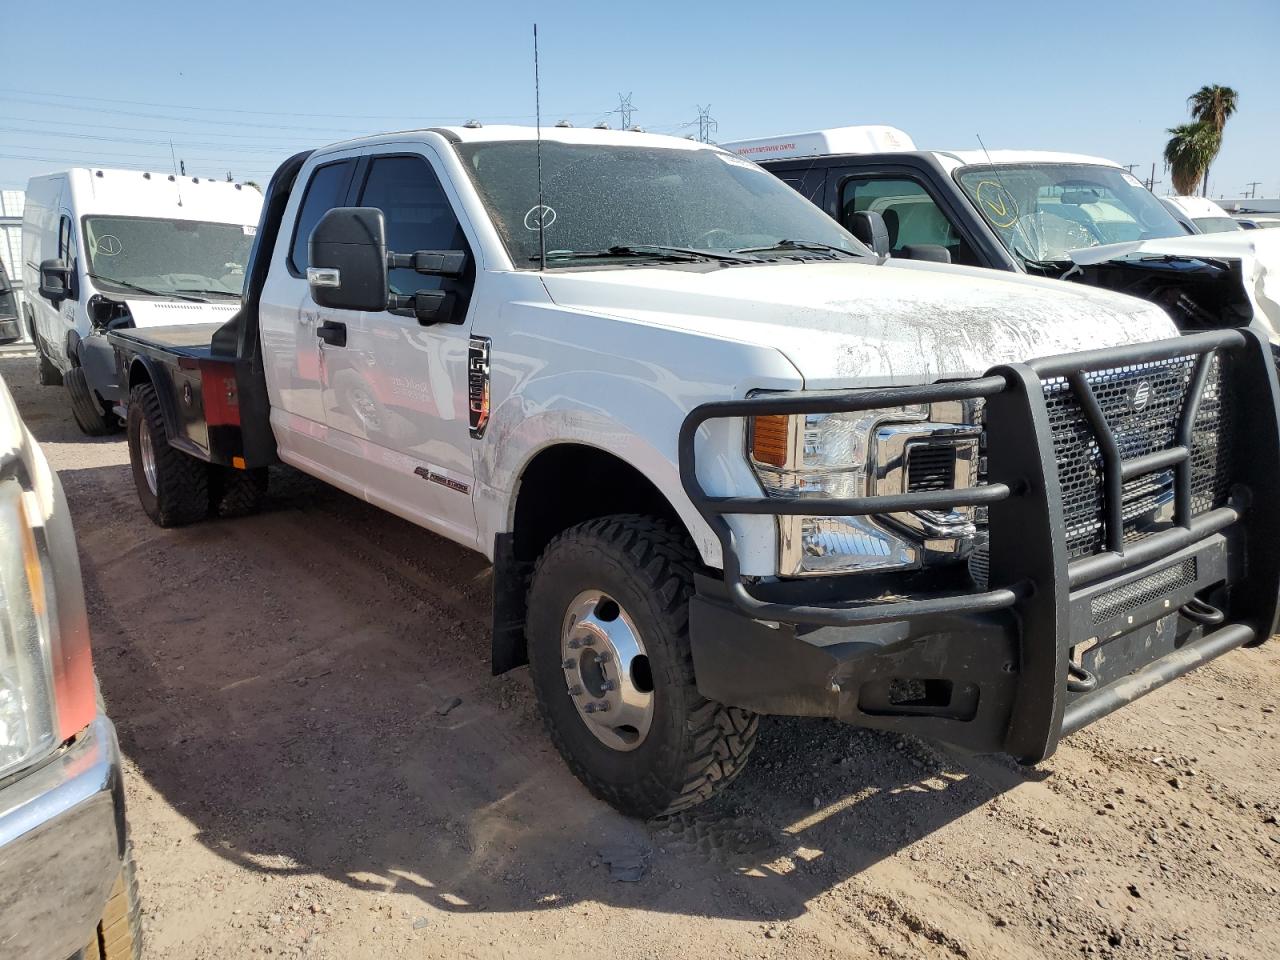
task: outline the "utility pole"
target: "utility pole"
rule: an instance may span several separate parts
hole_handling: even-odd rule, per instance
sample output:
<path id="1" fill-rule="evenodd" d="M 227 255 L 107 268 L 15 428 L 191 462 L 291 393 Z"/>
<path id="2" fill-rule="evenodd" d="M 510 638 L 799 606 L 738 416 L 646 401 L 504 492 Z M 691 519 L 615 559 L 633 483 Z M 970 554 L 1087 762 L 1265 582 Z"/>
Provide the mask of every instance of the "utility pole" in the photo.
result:
<path id="1" fill-rule="evenodd" d="M 1148 190 L 1154 194 L 1154 187 L 1157 182 L 1155 179 L 1155 164 L 1153 161 L 1151 168 L 1151 173 L 1146 185 Z"/>
<path id="2" fill-rule="evenodd" d="M 1134 169 L 1141 165 L 1140 164 L 1134 163 L 1125 165 L 1126 170 L 1132 175 Z"/>
<path id="3" fill-rule="evenodd" d="M 615 110 L 610 112 L 619 114 L 620 118 L 620 128 L 624 130 L 629 130 L 632 126 L 632 115 L 636 108 L 634 106 L 631 101 L 632 93 L 629 92 L 624 95 L 619 92 L 619 107 Z"/>
<path id="4" fill-rule="evenodd" d="M 185 160 L 179 160 L 180 170 L 180 175 L 185 176 Z"/>
<path id="5" fill-rule="evenodd" d="M 1262 183 L 1258 181 L 1252 181 L 1247 184 L 1249 191 L 1247 195 L 1250 199 L 1256 198 L 1256 188 Z"/>
<path id="6" fill-rule="evenodd" d="M 706 143 L 712 143 L 711 134 L 718 130 L 718 122 L 710 116 L 710 105 L 704 106 L 698 105 L 698 133 L 697 138 L 699 142 Z"/>

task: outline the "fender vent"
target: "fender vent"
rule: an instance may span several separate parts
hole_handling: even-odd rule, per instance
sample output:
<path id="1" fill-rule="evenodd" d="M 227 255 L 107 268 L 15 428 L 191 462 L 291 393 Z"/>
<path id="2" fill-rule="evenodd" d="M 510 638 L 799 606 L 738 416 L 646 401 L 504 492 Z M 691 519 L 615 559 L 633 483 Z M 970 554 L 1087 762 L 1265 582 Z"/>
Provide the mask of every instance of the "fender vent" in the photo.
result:
<path id="1" fill-rule="evenodd" d="M 947 444 L 915 444 L 908 447 L 907 466 L 907 492 L 917 492 L 950 489 L 954 487 L 955 478 L 956 450 L 954 446 Z"/>

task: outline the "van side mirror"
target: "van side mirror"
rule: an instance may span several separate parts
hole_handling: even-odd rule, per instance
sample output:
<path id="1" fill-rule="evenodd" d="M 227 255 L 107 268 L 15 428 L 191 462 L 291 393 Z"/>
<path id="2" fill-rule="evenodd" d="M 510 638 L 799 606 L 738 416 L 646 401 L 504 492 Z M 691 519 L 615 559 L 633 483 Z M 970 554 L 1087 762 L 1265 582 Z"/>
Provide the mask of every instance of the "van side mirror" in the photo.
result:
<path id="1" fill-rule="evenodd" d="M 952 262 L 949 250 L 941 245 L 929 244 L 907 244 L 902 247 L 899 254 L 902 258 L 920 261 L 949 264 Z"/>
<path id="2" fill-rule="evenodd" d="M 71 294 L 71 270 L 63 259 L 48 259 L 41 262 L 39 269 L 39 280 L 38 291 L 40 295 L 55 305 L 68 298 Z"/>
<path id="3" fill-rule="evenodd" d="M 859 211 L 854 214 L 850 225 L 850 229 L 854 236 L 880 256 L 888 256 L 890 251 L 890 245 L 887 227 L 881 214 L 874 211 Z"/>
<path id="4" fill-rule="evenodd" d="M 380 209 L 371 207 L 340 207 L 329 210 L 318 222 L 309 239 L 309 264 L 307 277 L 313 299 L 320 306 L 347 310 L 382 311 L 388 307 L 387 257 L 384 215 Z"/>

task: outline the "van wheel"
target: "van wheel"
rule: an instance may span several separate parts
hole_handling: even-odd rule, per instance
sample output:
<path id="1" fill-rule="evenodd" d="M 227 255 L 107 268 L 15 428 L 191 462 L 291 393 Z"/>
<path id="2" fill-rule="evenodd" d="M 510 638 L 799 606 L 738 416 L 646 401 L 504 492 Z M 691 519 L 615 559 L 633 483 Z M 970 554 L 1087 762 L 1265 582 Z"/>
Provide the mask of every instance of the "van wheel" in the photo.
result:
<path id="1" fill-rule="evenodd" d="M 266 468 L 242 470 L 227 467 L 211 466 L 209 470 L 209 502 L 211 515 L 226 518 L 249 516 L 259 511 L 264 500 L 268 486 L 268 472 Z"/>
<path id="2" fill-rule="evenodd" d="M 46 356 L 37 343 L 38 361 L 38 383 L 42 386 L 63 386 L 63 377 L 61 373 Z"/>
<path id="3" fill-rule="evenodd" d="M 113 414 L 103 410 L 103 406 L 89 383 L 82 367 L 74 367 L 65 374 L 64 381 L 70 397 L 73 415 L 80 429 L 89 436 L 100 436 L 111 432 L 115 427 L 117 421 Z"/>
<path id="4" fill-rule="evenodd" d="M 208 513 L 210 504 L 208 483 L 209 469 L 206 463 L 170 446 L 155 387 L 148 383 L 135 386 L 131 392 L 127 423 L 127 435 L 133 476 L 140 501 L 146 514 L 160 527 L 170 527 L 188 524 L 204 518 Z"/>
<path id="5" fill-rule="evenodd" d="M 107 903 L 93 939 L 83 951 L 84 960 L 140 960 L 142 944 L 140 906 L 131 844 L 126 847 L 125 861 L 114 883 Z"/>
<path id="6" fill-rule="evenodd" d="M 527 632 L 531 673 L 539 706 L 551 738 L 572 771 L 591 792 L 626 814 L 646 818 L 671 814 L 701 803 L 729 784 L 741 771 L 757 737 L 758 721 L 753 713 L 705 699 L 696 689 L 688 632 L 688 610 L 697 555 L 684 532 L 671 522 L 634 514 L 596 519 L 571 528 L 552 541 L 538 561 L 529 591 Z"/>

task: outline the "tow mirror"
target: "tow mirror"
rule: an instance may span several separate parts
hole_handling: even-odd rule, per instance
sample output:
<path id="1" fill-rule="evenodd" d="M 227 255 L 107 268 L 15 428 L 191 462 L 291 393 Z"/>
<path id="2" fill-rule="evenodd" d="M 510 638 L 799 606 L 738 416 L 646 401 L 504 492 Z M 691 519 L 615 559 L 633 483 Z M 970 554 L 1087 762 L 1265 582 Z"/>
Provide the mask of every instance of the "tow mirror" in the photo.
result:
<path id="1" fill-rule="evenodd" d="M 890 245 L 887 227 L 881 214 L 874 211 L 859 211 L 854 214 L 850 228 L 852 233 L 862 242 L 880 256 L 887 256 L 890 252 Z"/>
<path id="2" fill-rule="evenodd" d="M 421 274 L 450 278 L 461 278 L 465 270 L 467 255 L 465 251 L 457 250 L 423 250 L 408 254 L 388 253 L 388 266 L 393 269 L 398 268 L 412 269 Z"/>
<path id="3" fill-rule="evenodd" d="M 41 296 L 56 305 L 70 296 L 71 282 L 71 270 L 63 259 L 48 259 L 41 262 L 39 269 L 39 279 L 38 291 Z"/>
<path id="4" fill-rule="evenodd" d="M 318 222 L 309 239 L 309 264 L 307 277 L 313 299 L 320 306 L 347 310 L 382 311 L 388 307 L 387 257 L 384 215 L 380 209 L 371 207 L 340 207 L 329 210 Z"/>
<path id="5" fill-rule="evenodd" d="M 904 258 L 913 260 L 949 264 L 953 261 L 947 248 L 940 245 L 930 244 L 908 244 L 901 248 L 899 255 Z"/>

